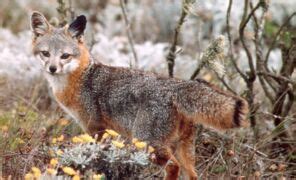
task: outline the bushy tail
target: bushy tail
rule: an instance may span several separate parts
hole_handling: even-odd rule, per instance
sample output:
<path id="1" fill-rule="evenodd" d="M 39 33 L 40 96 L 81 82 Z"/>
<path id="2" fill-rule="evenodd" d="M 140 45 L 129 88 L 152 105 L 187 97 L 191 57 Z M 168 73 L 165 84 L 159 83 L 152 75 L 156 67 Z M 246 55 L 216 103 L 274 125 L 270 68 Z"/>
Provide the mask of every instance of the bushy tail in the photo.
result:
<path id="1" fill-rule="evenodd" d="M 187 98 L 182 98 L 181 102 L 186 114 L 190 114 L 190 118 L 191 117 L 195 123 L 200 123 L 207 126 L 210 126 L 216 129 L 222 130 L 231 128 L 242 127 L 246 127 L 250 125 L 246 119 L 249 111 L 248 104 L 245 100 L 240 97 L 221 90 L 205 81 L 201 80 L 197 80 L 198 86 Z M 185 103 L 185 99 L 189 103 Z"/>
<path id="2" fill-rule="evenodd" d="M 204 114 L 203 112 L 201 118 L 196 117 L 196 122 L 200 122 L 203 124 L 208 125 L 214 128 L 222 130 L 231 128 L 244 127 L 248 127 L 249 123 L 247 120 L 247 115 L 249 111 L 248 105 L 247 101 L 242 98 L 221 90 L 214 86 L 206 82 L 202 81 L 201 82 L 212 90 L 210 92 L 213 97 L 208 99 L 208 107 L 209 111 Z"/>
<path id="3" fill-rule="evenodd" d="M 247 122 L 246 118 L 248 111 L 248 106 L 246 101 L 238 98 L 239 99 L 233 99 L 233 102 L 229 104 L 222 105 L 221 110 L 218 110 L 212 114 L 203 115 L 205 114 L 198 115 L 194 118 L 196 123 L 200 123 L 204 125 L 212 127 L 216 129 L 223 130 L 233 128 L 244 127 L 248 127 L 249 125 L 248 120 Z"/>

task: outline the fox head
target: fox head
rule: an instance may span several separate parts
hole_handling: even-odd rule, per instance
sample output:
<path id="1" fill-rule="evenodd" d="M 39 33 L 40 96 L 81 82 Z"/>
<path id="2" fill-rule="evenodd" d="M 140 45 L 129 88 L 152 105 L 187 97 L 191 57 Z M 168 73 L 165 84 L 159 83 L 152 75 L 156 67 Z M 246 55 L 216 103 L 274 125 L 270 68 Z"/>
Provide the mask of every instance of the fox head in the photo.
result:
<path id="1" fill-rule="evenodd" d="M 33 52 L 40 60 L 44 70 L 48 75 L 56 76 L 70 73 L 71 72 L 78 68 L 81 63 L 82 48 L 80 47 L 84 47 L 82 37 L 87 23 L 86 17 L 82 15 L 77 17 L 70 25 L 66 25 L 60 28 L 52 26 L 42 14 L 38 12 L 33 12 L 31 16 L 30 23 L 33 34 Z"/>

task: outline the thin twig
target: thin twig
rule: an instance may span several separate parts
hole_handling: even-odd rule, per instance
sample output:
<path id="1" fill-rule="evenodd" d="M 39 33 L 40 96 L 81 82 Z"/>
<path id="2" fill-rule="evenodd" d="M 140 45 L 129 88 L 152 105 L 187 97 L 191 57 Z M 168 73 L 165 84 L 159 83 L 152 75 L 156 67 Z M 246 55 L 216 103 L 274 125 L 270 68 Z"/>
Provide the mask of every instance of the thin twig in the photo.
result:
<path id="1" fill-rule="evenodd" d="M 262 156 L 266 158 L 269 156 L 264 153 L 251 146 L 247 145 L 249 144 L 244 144 L 245 147 L 249 149 Z"/>
<path id="2" fill-rule="evenodd" d="M 247 24 L 255 12 L 261 5 L 261 0 L 256 4 L 256 5 L 251 11 L 248 15 L 248 16 L 246 15 L 248 10 L 248 0 L 245 0 L 245 4 L 244 13 L 242 20 L 240 24 L 239 30 L 240 40 L 242 44 L 248 58 L 248 61 L 250 69 L 249 78 L 247 79 L 254 81 L 256 76 L 255 73 L 255 67 L 254 65 L 252 56 L 250 51 L 245 41 L 244 31 Z"/>
<path id="3" fill-rule="evenodd" d="M 227 84 L 227 83 L 224 79 L 224 77 L 220 77 L 218 74 L 218 73 L 215 72 L 217 77 L 222 83 L 226 88 L 226 89 L 236 95 L 238 94 Z"/>
<path id="4" fill-rule="evenodd" d="M 177 26 L 176 26 L 174 35 L 172 44 L 169 50 L 169 52 L 167 56 L 168 69 L 169 77 L 173 77 L 174 75 L 174 69 L 176 54 L 176 47 L 178 43 L 178 39 L 181 28 L 183 24 L 188 13 L 187 7 L 188 8 L 187 0 L 183 0 L 182 3 L 182 10 L 180 18 L 179 18 Z"/>
<path id="5" fill-rule="evenodd" d="M 247 77 L 241 70 L 238 66 L 234 59 L 232 43 L 232 37 L 230 31 L 230 23 L 229 23 L 231 12 L 232 4 L 232 0 L 229 0 L 229 4 L 227 9 L 226 24 L 226 28 L 229 44 L 229 53 L 228 53 L 230 57 L 230 59 L 233 65 L 236 70 L 244 80 L 247 80 Z"/>
<path id="6" fill-rule="evenodd" d="M 23 171 L 23 173 L 24 175 L 27 171 L 27 167 L 29 163 L 32 163 L 32 159 L 34 158 L 36 152 L 37 152 L 40 145 L 41 144 L 38 145 L 31 150 L 28 155 L 28 159 L 27 157 Z"/>
<path id="7" fill-rule="evenodd" d="M 280 27 L 279 29 L 274 36 L 273 40 L 267 52 L 264 63 L 267 68 L 268 60 L 269 56 L 277 41 L 277 39 L 280 34 L 284 28 L 285 27 L 287 26 L 290 21 L 296 14 L 296 12 L 292 13 Z"/>
<path id="8" fill-rule="evenodd" d="M 284 119 L 286 117 L 283 117 L 285 116 L 275 115 L 267 111 L 259 111 L 258 114 L 266 115 L 273 118 L 280 118 Z M 287 117 L 286 118 L 287 120 Z"/>
<path id="9" fill-rule="evenodd" d="M 264 157 L 268 157 L 269 156 L 264 153 L 255 148 L 255 146 L 253 147 L 245 143 L 243 144 L 239 144 L 238 142 L 234 141 L 235 144 L 239 145 L 244 148 L 247 149 L 249 149 L 258 154 Z M 229 140 L 233 141 L 233 138 L 228 136 L 229 135 L 223 134 L 218 133 L 211 131 L 208 132 L 212 134 L 211 135 L 215 136 L 220 137 L 227 141 L 231 141 Z"/>
<path id="10" fill-rule="evenodd" d="M 285 107 L 284 108 L 283 113 L 282 113 L 285 118 L 286 115 L 287 117 L 291 109 L 295 99 L 295 94 L 294 96 L 293 89 L 291 88 L 289 88 L 288 93 L 288 102 L 287 102 Z"/>
<path id="11" fill-rule="evenodd" d="M 262 71 L 266 71 L 263 60 L 263 32 L 265 21 L 265 14 L 266 14 L 268 10 L 268 6 L 266 5 L 265 5 L 262 14 L 259 20 L 258 19 L 255 14 L 254 12 L 253 17 L 255 24 L 254 28 L 255 34 L 254 42 L 256 54 L 256 63 L 257 69 Z M 269 88 L 268 88 L 265 80 L 266 80 L 263 76 L 259 76 L 259 81 L 263 90 L 265 94 L 272 104 L 274 103 L 274 99 L 272 93 L 271 93 Z M 253 8 L 252 5 L 252 3 L 250 3 L 251 8 Z"/>
<path id="12" fill-rule="evenodd" d="M 136 52 L 134 46 L 133 36 L 130 28 L 130 23 L 128 19 L 127 14 L 125 7 L 124 0 L 120 0 L 120 4 L 123 16 L 124 16 L 124 20 L 126 25 L 126 30 L 130 47 L 132 51 L 133 56 L 134 56 L 135 66 L 137 69 L 138 65 L 138 57 Z"/>
<path id="13" fill-rule="evenodd" d="M 283 76 L 279 75 L 278 75 L 271 73 L 259 71 L 258 70 L 257 75 L 262 75 L 271 77 L 275 80 L 279 82 L 282 81 L 284 81 L 293 85 L 296 85 L 296 81 L 293 81 L 293 80 Z"/>
<path id="14" fill-rule="evenodd" d="M 251 127 L 253 128 L 255 139 L 254 137 L 254 141 L 257 138 L 258 134 L 258 129 L 256 126 L 256 119 L 255 114 L 257 110 L 254 103 L 255 94 L 254 93 L 254 83 L 256 79 L 256 75 L 255 68 L 252 55 L 250 50 L 247 45 L 244 32 L 247 24 L 248 24 L 251 18 L 257 10 L 261 7 L 265 8 L 266 4 L 267 3 L 263 0 L 259 0 L 255 7 L 251 9 L 250 13 L 248 13 L 249 0 L 245 0 L 244 6 L 244 10 L 242 19 L 240 23 L 239 30 L 239 37 L 247 56 L 247 58 L 250 70 L 247 74 L 248 79 L 244 79 L 247 85 L 248 90 L 247 91 L 246 98 L 248 102 L 250 109 L 250 117 Z"/>
<path id="15" fill-rule="evenodd" d="M 282 116 L 288 114 L 294 101 L 293 87 L 288 85 L 290 84 L 289 83 L 285 81 L 278 81 L 279 87 L 276 92 L 275 99 L 277 100 L 274 104 L 273 109 L 272 107 L 272 112 L 274 115 L 278 115 Z M 280 70 L 280 76 L 288 78 L 291 77 L 295 69 L 296 65 L 295 61 L 296 47 L 295 42 L 296 44 L 296 38 L 292 38 L 291 46 L 287 47 L 283 45 L 281 48 L 282 52 L 282 58 L 283 64 Z M 282 118 L 274 118 L 274 125 L 277 126 L 284 120 Z M 285 138 L 289 136 L 289 134 L 285 131 L 282 132 L 282 133 L 277 136 L 280 138 Z M 288 101 L 285 106 L 286 96 L 288 93 Z"/>

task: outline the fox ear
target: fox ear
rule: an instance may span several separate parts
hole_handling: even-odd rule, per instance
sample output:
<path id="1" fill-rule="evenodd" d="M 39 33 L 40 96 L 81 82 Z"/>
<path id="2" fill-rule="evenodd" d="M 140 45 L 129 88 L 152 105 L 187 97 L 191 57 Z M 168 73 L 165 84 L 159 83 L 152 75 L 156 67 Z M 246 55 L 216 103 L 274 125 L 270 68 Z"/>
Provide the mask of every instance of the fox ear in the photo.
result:
<path id="1" fill-rule="evenodd" d="M 36 12 L 33 12 L 31 16 L 31 20 L 30 25 L 31 23 L 31 29 L 33 33 L 37 36 L 43 35 L 49 31 L 50 29 L 50 25 L 46 18 L 45 18 L 43 14 L 40 13 L 35 11 Z"/>
<path id="2" fill-rule="evenodd" d="M 73 38 L 79 38 L 82 34 L 83 36 L 84 30 L 85 30 L 87 21 L 85 16 L 83 15 L 81 15 L 77 17 L 70 25 L 68 29 L 68 31 Z"/>

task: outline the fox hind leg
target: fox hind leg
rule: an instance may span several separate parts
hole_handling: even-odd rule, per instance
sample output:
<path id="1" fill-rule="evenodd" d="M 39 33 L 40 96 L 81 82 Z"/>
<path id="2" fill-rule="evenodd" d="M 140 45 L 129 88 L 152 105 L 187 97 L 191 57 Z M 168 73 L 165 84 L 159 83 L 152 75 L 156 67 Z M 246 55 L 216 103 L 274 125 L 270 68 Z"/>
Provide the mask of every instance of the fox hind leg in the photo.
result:
<path id="1" fill-rule="evenodd" d="M 179 161 L 180 161 L 181 166 L 183 171 L 181 171 L 186 173 L 184 174 L 183 172 L 183 175 L 187 176 L 189 180 L 197 180 L 197 173 L 196 173 L 194 165 L 195 165 L 195 158 L 194 153 L 191 153 L 191 149 L 193 149 L 188 144 L 182 143 L 179 145 L 181 146 L 177 151 L 178 156 L 177 156 Z"/>
<path id="2" fill-rule="evenodd" d="M 175 149 L 173 146 L 173 142 L 177 139 L 177 126 L 178 122 L 175 117 L 177 113 L 176 109 L 175 109 L 170 106 L 158 105 L 156 109 L 154 104 L 148 104 L 143 108 L 139 108 L 136 119 L 134 123 L 132 132 L 133 136 L 143 141 L 147 141 L 155 150 L 151 157 L 152 162 L 161 166 L 164 166 L 166 174 L 164 179 L 169 180 L 176 180 L 179 178 L 180 170 L 180 164 L 174 155 Z"/>
<path id="3" fill-rule="evenodd" d="M 182 168 L 182 175 L 186 177 L 191 180 L 197 180 L 197 174 L 195 168 L 195 150 L 194 146 L 195 142 L 196 128 L 194 124 L 190 123 L 186 123 L 182 130 L 180 141 L 178 145 L 176 153 L 177 153 L 177 157 L 180 162 L 180 164 Z"/>
<path id="4" fill-rule="evenodd" d="M 166 147 L 156 147 L 155 154 L 154 152 L 155 156 L 156 157 L 152 158 L 152 162 L 159 165 L 164 166 L 165 166 L 165 180 L 177 180 L 179 176 L 180 170 L 180 164 L 172 153 L 172 151 L 169 147 L 165 146 Z"/>

